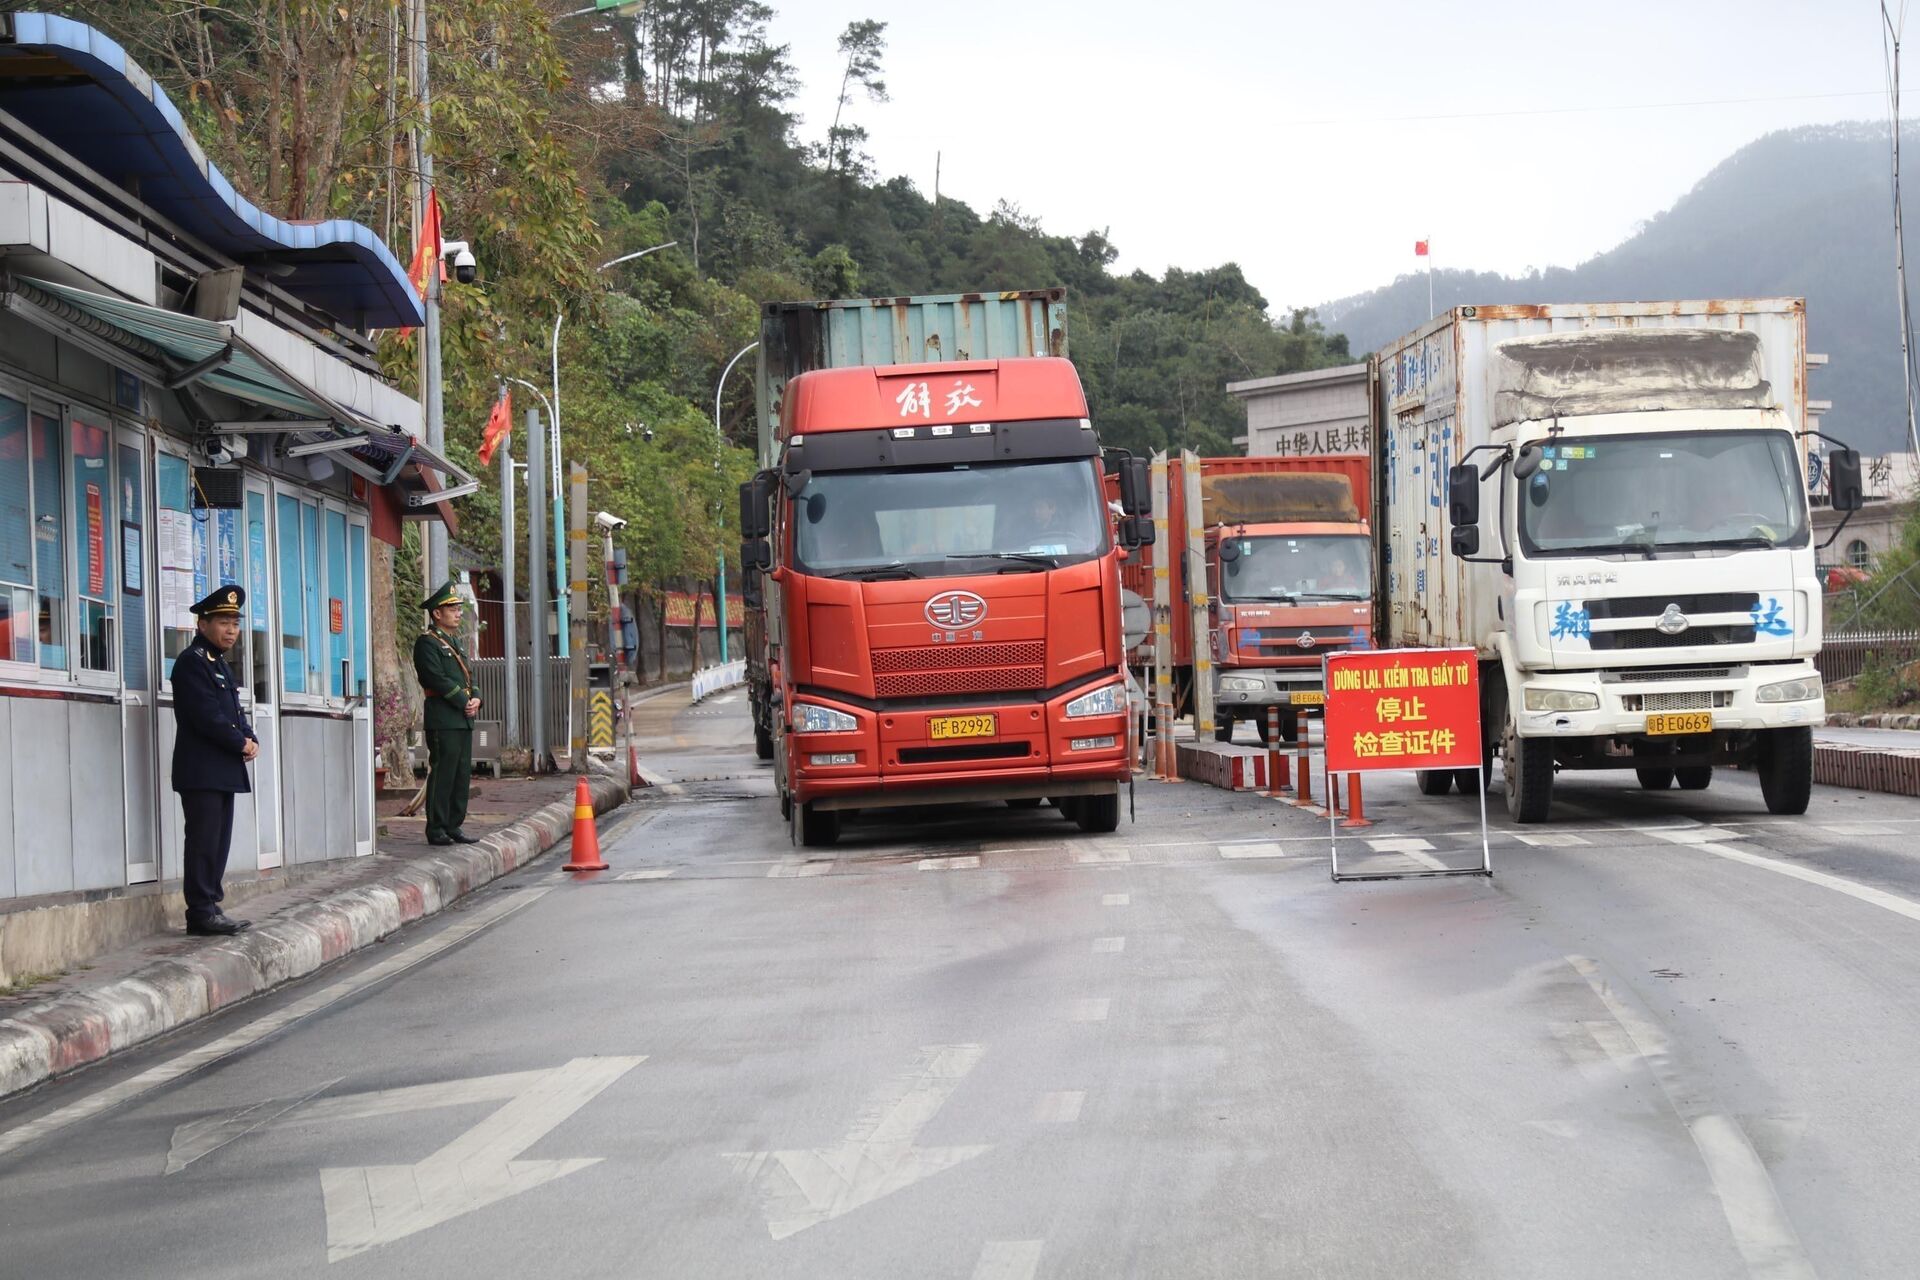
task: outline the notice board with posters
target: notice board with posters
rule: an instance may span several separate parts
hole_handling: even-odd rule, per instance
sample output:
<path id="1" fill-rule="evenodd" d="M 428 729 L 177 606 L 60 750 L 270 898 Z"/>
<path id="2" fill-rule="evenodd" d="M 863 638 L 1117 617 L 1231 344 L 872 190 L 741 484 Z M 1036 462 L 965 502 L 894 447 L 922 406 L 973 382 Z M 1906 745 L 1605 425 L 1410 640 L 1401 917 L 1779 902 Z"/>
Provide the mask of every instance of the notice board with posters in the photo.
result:
<path id="1" fill-rule="evenodd" d="M 1478 659 L 1472 648 L 1360 650 L 1330 654 L 1324 659 L 1326 775 L 1382 771 L 1483 768 Z M 1379 879 L 1491 873 L 1485 806 L 1485 774 L 1479 780 L 1482 855 L 1480 866 L 1391 873 L 1343 874 L 1339 868 L 1337 835 L 1332 848 L 1333 879 Z"/>

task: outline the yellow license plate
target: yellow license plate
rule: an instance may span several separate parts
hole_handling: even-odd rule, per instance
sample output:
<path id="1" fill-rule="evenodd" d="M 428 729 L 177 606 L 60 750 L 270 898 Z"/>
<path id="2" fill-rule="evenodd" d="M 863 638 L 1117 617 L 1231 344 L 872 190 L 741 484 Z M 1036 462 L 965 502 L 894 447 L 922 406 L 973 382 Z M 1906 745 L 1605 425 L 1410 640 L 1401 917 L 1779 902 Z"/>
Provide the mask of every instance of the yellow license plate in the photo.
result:
<path id="1" fill-rule="evenodd" d="M 997 734 L 997 717 L 991 714 L 932 717 L 928 722 L 928 738 L 935 741 L 968 738 L 991 737 Z"/>
<path id="2" fill-rule="evenodd" d="M 1713 718 L 1711 712 L 1688 712 L 1682 713 L 1651 714 L 1647 716 L 1645 732 L 1651 736 L 1665 736 L 1707 733 L 1713 731 Z"/>
<path id="3" fill-rule="evenodd" d="M 1291 701 L 1293 706 L 1317 706 L 1324 705 L 1325 696 L 1323 691 L 1296 691 L 1291 694 Z"/>

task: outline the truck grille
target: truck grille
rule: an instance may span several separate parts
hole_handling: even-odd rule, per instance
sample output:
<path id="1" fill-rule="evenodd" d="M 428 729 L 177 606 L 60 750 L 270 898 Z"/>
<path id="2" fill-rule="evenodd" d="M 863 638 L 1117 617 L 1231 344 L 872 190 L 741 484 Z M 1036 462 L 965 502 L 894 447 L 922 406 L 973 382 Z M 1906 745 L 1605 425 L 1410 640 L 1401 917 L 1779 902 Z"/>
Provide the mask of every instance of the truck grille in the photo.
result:
<path id="1" fill-rule="evenodd" d="M 1592 619 L 1617 619 L 1661 616 L 1669 605 L 1677 606 L 1687 616 L 1726 613 L 1748 613 L 1758 605 L 1758 595 L 1750 592 L 1721 592 L 1687 595 L 1630 597 L 1586 601 L 1589 615 Z"/>
<path id="2" fill-rule="evenodd" d="M 1663 712 L 1709 710 L 1731 706 L 1731 692 L 1723 690 L 1695 691 L 1621 695 L 1622 709 L 1627 712 Z"/>
<path id="3" fill-rule="evenodd" d="M 872 656 L 876 695 L 885 698 L 980 692 L 1002 692 L 1043 688 L 1045 673 L 1045 646 L 1043 641 L 980 644 L 960 644 L 877 650 Z"/>
<path id="4" fill-rule="evenodd" d="M 1593 630 L 1589 636 L 1592 651 L 1639 650 L 1754 643 L 1756 629 L 1751 625 L 1731 625 L 1727 626 L 1696 626 L 1675 635 L 1666 635 L 1652 628 L 1605 631 Z"/>
<path id="5" fill-rule="evenodd" d="M 1617 682 L 1626 683 L 1689 680 L 1713 680 L 1730 678 L 1733 668 L 1723 667 L 1691 669 L 1665 669 L 1621 672 L 1614 677 Z"/>

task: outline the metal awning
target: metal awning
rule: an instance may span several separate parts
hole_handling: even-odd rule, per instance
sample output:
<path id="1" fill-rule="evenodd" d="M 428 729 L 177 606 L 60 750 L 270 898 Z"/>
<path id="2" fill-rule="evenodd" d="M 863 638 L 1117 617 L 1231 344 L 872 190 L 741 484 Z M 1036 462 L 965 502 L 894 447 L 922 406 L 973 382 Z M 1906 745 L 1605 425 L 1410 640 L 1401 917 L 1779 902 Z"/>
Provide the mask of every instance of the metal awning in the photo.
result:
<path id="1" fill-rule="evenodd" d="M 221 433 L 286 435 L 290 456 L 327 452 L 355 473 L 384 486 L 397 484 L 407 467 L 440 472 L 448 481 L 436 490 L 407 487 L 406 502 L 412 509 L 439 505 L 479 488 L 477 479 L 397 425 L 377 422 L 296 376 L 226 324 L 52 282 L 11 277 L 0 294 L 0 305 L 29 321 L 170 389 L 195 383 L 241 401 L 290 416 L 216 422 L 212 428 Z"/>

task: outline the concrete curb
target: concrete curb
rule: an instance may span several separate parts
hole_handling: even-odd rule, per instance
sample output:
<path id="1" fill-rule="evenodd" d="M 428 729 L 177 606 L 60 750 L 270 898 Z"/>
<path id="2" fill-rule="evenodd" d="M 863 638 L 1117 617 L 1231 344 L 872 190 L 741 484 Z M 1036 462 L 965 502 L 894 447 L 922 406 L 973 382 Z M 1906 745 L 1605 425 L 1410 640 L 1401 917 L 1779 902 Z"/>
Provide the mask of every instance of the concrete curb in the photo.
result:
<path id="1" fill-rule="evenodd" d="M 458 846 L 398 865 L 379 878 L 289 910 L 235 938 L 212 943 L 189 956 L 155 961 L 129 976 L 91 991 L 68 993 L 0 1021 L 0 1098 L 125 1050 L 237 1002 L 303 976 L 390 935 L 408 923 L 433 915 L 465 894 L 528 863 L 570 835 L 574 806 L 570 798 L 544 806 L 470 846 Z M 625 801 L 625 788 L 616 778 L 589 778 L 595 814 L 605 813 Z"/>
<path id="2" fill-rule="evenodd" d="M 1920 730 L 1920 714 L 1908 713 L 1867 713 L 1863 714 L 1836 712 L 1827 716 L 1827 724 L 1836 727 L 1856 727 L 1907 730 Z"/>

